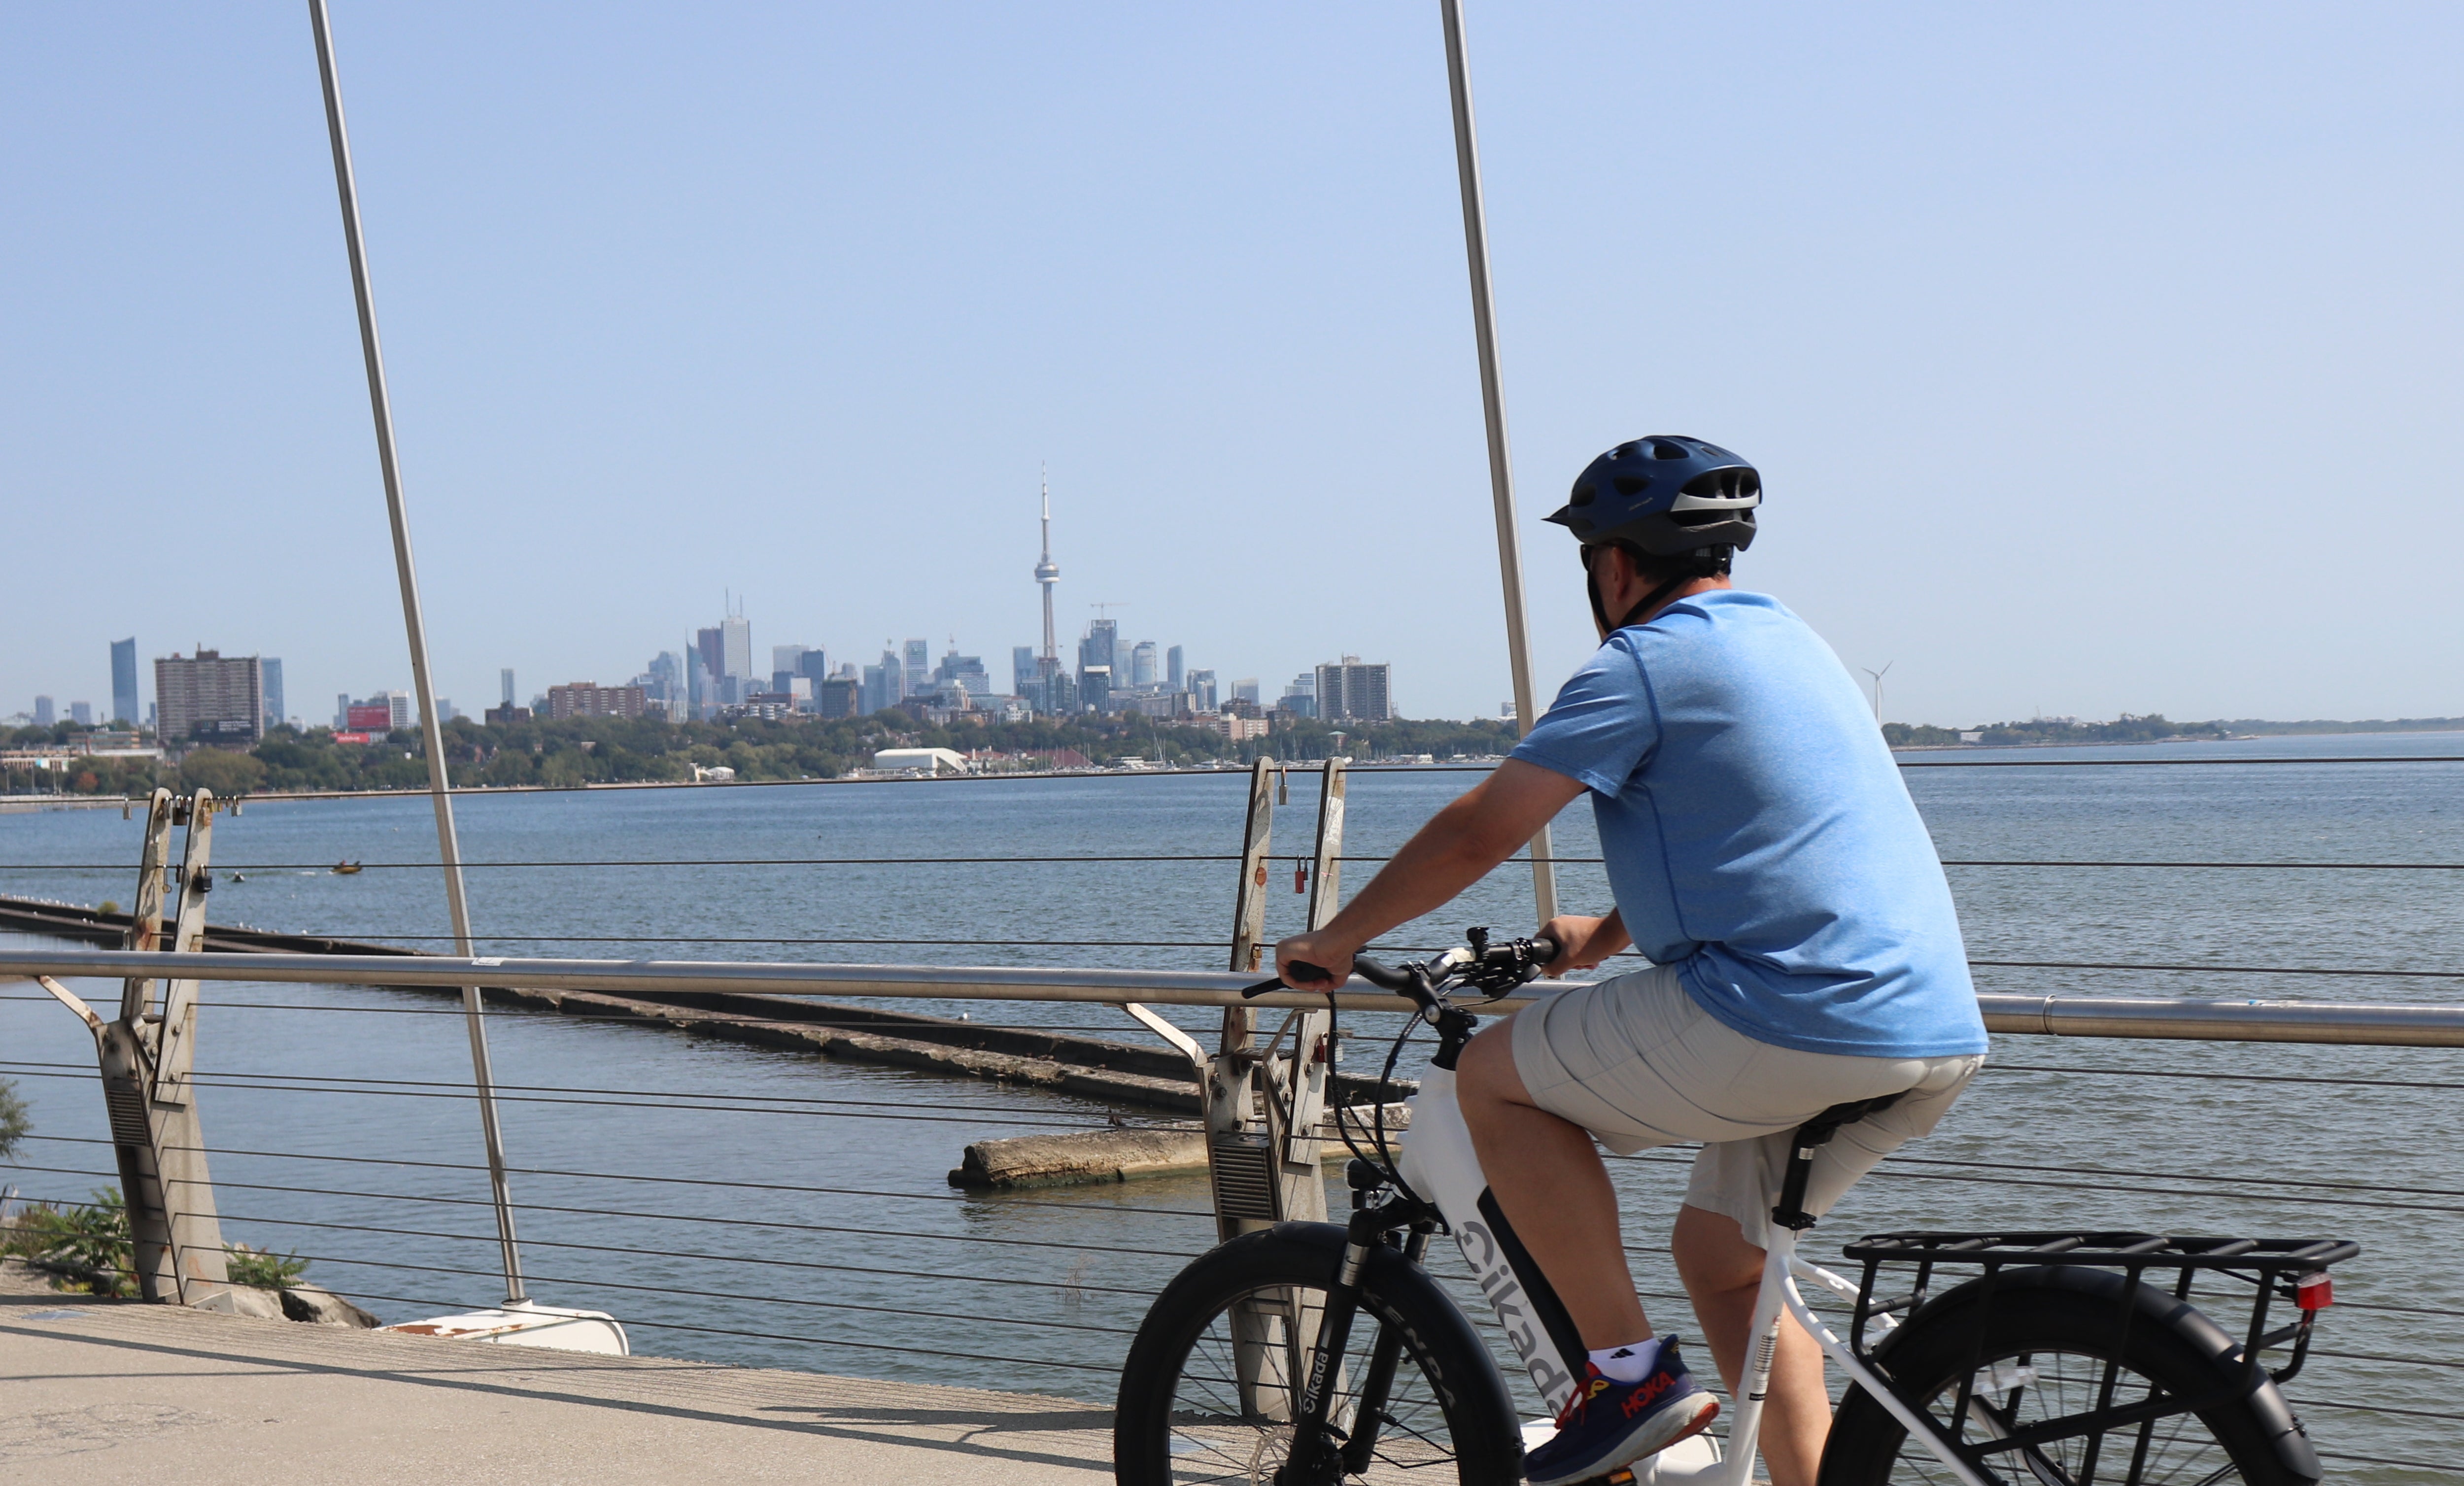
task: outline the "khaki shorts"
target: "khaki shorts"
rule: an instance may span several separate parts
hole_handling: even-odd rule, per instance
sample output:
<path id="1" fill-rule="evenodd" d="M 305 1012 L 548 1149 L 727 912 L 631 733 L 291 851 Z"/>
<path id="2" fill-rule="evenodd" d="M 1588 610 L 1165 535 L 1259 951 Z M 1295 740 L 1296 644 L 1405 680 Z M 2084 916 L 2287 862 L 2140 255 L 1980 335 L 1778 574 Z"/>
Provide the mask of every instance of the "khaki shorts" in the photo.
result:
<path id="1" fill-rule="evenodd" d="M 1984 1061 L 1983 1055 L 1902 1059 L 1800 1052 L 1755 1040 L 1719 1021 L 1691 998 L 1671 967 L 1657 967 L 1548 997 L 1513 1016 L 1510 1038 L 1517 1071 L 1536 1106 L 1590 1130 L 1609 1150 L 1621 1154 L 1687 1142 L 1705 1143 L 1694 1163 L 1684 1203 L 1735 1218 L 1749 1242 L 1766 1247 L 1770 1212 L 1775 1203 L 1793 1128 L 1829 1106 L 1910 1089 L 1908 1096 L 1880 1114 L 1843 1127 L 1816 1155 L 1805 1207 L 1818 1217 L 1854 1183 L 1906 1140 L 1929 1134 Z"/>

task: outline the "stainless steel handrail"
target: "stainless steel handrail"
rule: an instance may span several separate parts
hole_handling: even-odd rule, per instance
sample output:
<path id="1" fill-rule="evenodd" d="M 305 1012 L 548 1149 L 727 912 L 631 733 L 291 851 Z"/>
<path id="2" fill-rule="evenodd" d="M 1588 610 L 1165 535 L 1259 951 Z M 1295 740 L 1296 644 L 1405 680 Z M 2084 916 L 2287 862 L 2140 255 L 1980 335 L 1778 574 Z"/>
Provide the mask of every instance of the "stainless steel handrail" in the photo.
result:
<path id="1" fill-rule="evenodd" d="M 1221 972 L 1049 968 L 473 957 L 140 952 L 127 951 L 0 949 L 0 977 L 169 975 L 205 980 L 459 988 L 472 982 L 557 991 L 750 993 L 874 997 L 1234 1006 L 1250 977 Z M 1980 994 L 1987 1026 L 1994 1032 L 2079 1037 L 2464 1048 L 2464 1005 L 2417 1006 L 2234 999 L 2139 998 Z M 1334 1004 L 1346 1011 L 1394 1011 L 1397 998 L 1372 988 L 1337 993 Z M 1279 991 L 1246 1005 L 1322 1008 L 1324 995 Z M 1488 1004 L 1491 1010 L 1512 1011 L 1572 983 L 1542 981 L 1526 994 Z"/>

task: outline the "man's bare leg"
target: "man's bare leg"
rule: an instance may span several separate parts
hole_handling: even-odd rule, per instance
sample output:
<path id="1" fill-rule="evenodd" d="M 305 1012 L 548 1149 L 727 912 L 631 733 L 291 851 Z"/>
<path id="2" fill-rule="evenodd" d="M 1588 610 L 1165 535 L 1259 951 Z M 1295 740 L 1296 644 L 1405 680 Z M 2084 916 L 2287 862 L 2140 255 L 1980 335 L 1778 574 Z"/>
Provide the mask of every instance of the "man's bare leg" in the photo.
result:
<path id="1" fill-rule="evenodd" d="M 1528 1252 L 1556 1290 L 1587 1348 L 1595 1350 L 1645 1339 L 1652 1335 L 1625 1258 L 1617 1196 L 1592 1137 L 1583 1128 L 1533 1105 L 1513 1063 L 1509 1017 L 1478 1035 L 1462 1055 L 1457 1071 L 1457 1097 L 1490 1190 Z"/>
<path id="2" fill-rule="evenodd" d="M 1766 1256 L 1764 1250 L 1746 1241 L 1735 1219 L 1689 1205 L 1682 1207 L 1671 1240 L 1675 1260 L 1722 1378 L 1735 1397 L 1747 1359 L 1752 1315 Z M 1832 1417 L 1820 1347 L 1784 1309 L 1760 1436 L 1760 1448 L 1773 1486 L 1814 1486 Z"/>

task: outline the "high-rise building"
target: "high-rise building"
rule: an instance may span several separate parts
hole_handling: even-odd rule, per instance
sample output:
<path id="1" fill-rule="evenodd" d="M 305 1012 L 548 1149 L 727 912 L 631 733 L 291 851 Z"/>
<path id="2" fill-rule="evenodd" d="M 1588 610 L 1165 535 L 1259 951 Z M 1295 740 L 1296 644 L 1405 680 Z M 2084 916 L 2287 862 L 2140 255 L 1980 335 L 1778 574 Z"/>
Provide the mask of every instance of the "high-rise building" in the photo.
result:
<path id="1" fill-rule="evenodd" d="M 1114 668 L 1124 657 L 1117 657 L 1117 622 L 1107 617 L 1091 622 L 1079 646 L 1080 667 L 1101 666 L 1109 669 Z"/>
<path id="2" fill-rule="evenodd" d="M 1216 672 L 1211 669 L 1196 669 L 1186 673 L 1186 688 L 1192 699 L 1192 710 L 1202 712 L 1217 711 L 1219 706 Z"/>
<path id="3" fill-rule="evenodd" d="M 1314 672 L 1308 672 L 1297 676 L 1288 684 L 1279 705 L 1286 710 L 1296 716 L 1314 717 L 1318 715 L 1316 697 L 1316 681 Z"/>
<path id="4" fill-rule="evenodd" d="M 1078 710 L 1099 715 L 1109 715 L 1112 710 L 1111 667 L 1106 666 L 1089 666 L 1082 668 L 1078 678 Z"/>
<path id="5" fill-rule="evenodd" d="M 262 680 L 258 657 L 222 657 L 218 651 L 200 648 L 193 657 L 173 656 L 154 660 L 159 739 L 166 745 L 196 741 L 253 743 L 262 738 L 264 707 Z"/>
<path id="6" fill-rule="evenodd" d="M 1389 689 L 1390 666 L 1385 663 L 1364 664 L 1355 656 L 1346 655 L 1339 662 L 1315 667 L 1317 715 L 1324 720 L 1385 721 L 1394 717 Z"/>
<path id="7" fill-rule="evenodd" d="M 1183 646 L 1176 644 L 1167 650 L 1167 667 L 1166 684 L 1169 689 L 1182 691 L 1187 689 Z"/>
<path id="8" fill-rule="evenodd" d="M 803 655 L 807 647 L 800 644 L 775 645 L 771 647 L 771 690 L 783 692 L 788 689 L 781 680 L 803 674 L 801 663 Z"/>
<path id="9" fill-rule="evenodd" d="M 952 647 L 935 667 L 928 683 L 928 689 L 947 694 L 953 687 L 963 687 L 966 697 L 976 699 L 994 694 L 990 677 L 979 657 L 960 655 Z"/>
<path id="10" fill-rule="evenodd" d="M 863 682 L 855 677 L 834 676 L 823 679 L 817 689 L 817 710 L 824 719 L 854 717 L 860 713 L 863 701 Z"/>
<path id="11" fill-rule="evenodd" d="M 133 728 L 141 718 L 138 671 L 135 642 L 132 638 L 110 643 L 114 722 Z"/>
<path id="12" fill-rule="evenodd" d="M 73 723 L 80 727 L 91 728 L 94 722 L 92 703 L 84 701 L 72 701 L 70 705 L 70 716 Z"/>
<path id="13" fill-rule="evenodd" d="M 650 659 L 645 669 L 643 681 L 647 697 L 650 700 L 678 710 L 670 713 L 671 721 L 682 714 L 683 660 L 679 653 L 662 651 Z M 508 703 L 510 703 L 510 672 L 508 672 Z"/>
<path id="14" fill-rule="evenodd" d="M 38 694 L 34 699 L 33 715 L 36 726 L 43 727 L 53 727 L 55 721 L 55 699 L 48 695 Z"/>
<path id="15" fill-rule="evenodd" d="M 696 705 L 705 705 L 714 698 L 716 679 L 725 676 L 725 632 L 717 625 L 695 630 L 695 644 L 703 672 L 713 690 L 713 697 L 705 697 L 697 692 L 693 699 Z"/>
<path id="16" fill-rule="evenodd" d="M 808 680 L 814 695 L 818 698 L 820 684 L 829 676 L 825 652 L 819 646 L 800 647 L 802 652 L 794 668 L 795 674 Z"/>
<path id="17" fill-rule="evenodd" d="M 697 631 L 695 645 L 685 653 L 686 670 L 682 701 L 687 717 L 696 720 L 706 718 L 714 705 L 712 674 L 708 658 L 716 645 L 715 631 L 710 630 Z"/>
<path id="18" fill-rule="evenodd" d="M 1253 677 L 1236 679 L 1232 684 L 1232 699 L 1247 702 L 1254 705 L 1260 701 L 1258 678 Z"/>
<path id="19" fill-rule="evenodd" d="M 1153 688 L 1157 683 L 1157 646 L 1154 641 L 1141 641 L 1132 647 L 1129 669 L 1131 687 L 1137 688 Z"/>
<path id="20" fill-rule="evenodd" d="M 739 616 L 722 618 L 721 626 L 722 664 L 718 668 L 718 674 L 741 683 L 755 680 L 749 621 Z"/>
<path id="21" fill-rule="evenodd" d="M 263 727 L 268 730 L 282 726 L 286 719 L 282 664 L 280 658 L 260 658 L 260 667 L 264 719 Z"/>
<path id="22" fill-rule="evenodd" d="M 906 670 L 896 650 L 885 649 L 878 665 L 866 667 L 863 670 L 863 709 L 866 716 L 895 706 L 909 694 L 906 685 Z"/>
<path id="23" fill-rule="evenodd" d="M 920 695 L 929 689 L 932 668 L 928 640 L 912 638 L 904 643 L 902 667 L 905 696 Z"/>
<path id="24" fill-rule="evenodd" d="M 500 671 L 500 704 L 509 707 L 514 704 L 516 696 L 516 675 L 513 667 L 502 667 Z"/>
<path id="25" fill-rule="evenodd" d="M 1032 698 L 1037 690 L 1041 677 L 1037 667 L 1037 650 L 1029 645 L 1012 647 L 1013 693 L 1023 698 Z M 1036 710 L 1045 710 L 1038 705 Z"/>
<path id="26" fill-rule="evenodd" d="M 333 727 L 337 732 L 349 731 L 348 713 L 352 701 L 347 692 L 338 693 Z"/>

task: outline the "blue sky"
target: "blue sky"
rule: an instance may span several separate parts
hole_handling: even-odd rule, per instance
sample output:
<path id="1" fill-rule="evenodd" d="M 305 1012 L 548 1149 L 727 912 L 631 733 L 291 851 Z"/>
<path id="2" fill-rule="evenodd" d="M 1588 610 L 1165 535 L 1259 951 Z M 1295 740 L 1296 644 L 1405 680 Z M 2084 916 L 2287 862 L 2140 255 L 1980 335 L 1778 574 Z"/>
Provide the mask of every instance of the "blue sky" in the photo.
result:
<path id="1" fill-rule="evenodd" d="M 1508 693 L 1436 8 L 384 6 L 336 0 L 336 26 L 441 691 L 475 709 L 513 665 L 526 695 L 559 680 L 620 681 L 741 595 L 758 647 L 801 641 L 859 661 L 912 634 L 987 658 L 1035 640 L 1035 476 L 1049 462 L 1066 627 L 1114 601 L 1127 637 L 1186 645 L 1192 664 L 1268 683 L 1346 651 L 1394 663 L 1397 703 L 1414 715 L 1486 715 Z M 1539 520 L 1600 447 L 1646 430 L 1713 437 L 1762 465 L 1771 504 L 1739 580 L 1782 596 L 1855 667 L 1891 665 L 1886 714 L 1946 723 L 2044 713 L 2314 716 L 2463 714 L 2453 454 L 2464 358 L 2461 13 L 2449 7 L 1502 6 L 1472 0 L 1471 37 L 1539 673 L 1547 691 L 1592 645 L 1568 539 Z M 13 7 L 0 13 L 0 710 L 108 696 L 107 642 L 283 656 L 295 713 L 408 681 L 304 7 Z"/>

